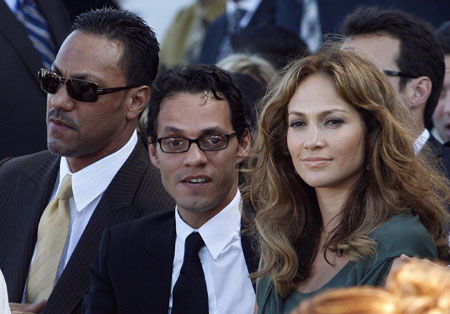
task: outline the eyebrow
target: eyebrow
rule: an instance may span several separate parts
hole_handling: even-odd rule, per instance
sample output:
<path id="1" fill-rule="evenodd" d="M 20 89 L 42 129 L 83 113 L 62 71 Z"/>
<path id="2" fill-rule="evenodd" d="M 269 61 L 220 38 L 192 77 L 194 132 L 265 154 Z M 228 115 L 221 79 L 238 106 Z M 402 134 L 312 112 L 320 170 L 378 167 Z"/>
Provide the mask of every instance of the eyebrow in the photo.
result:
<path id="1" fill-rule="evenodd" d="M 231 133 L 219 127 L 209 127 L 211 128 L 202 129 L 200 132 L 200 136 L 218 134 L 222 134 Z M 162 133 L 168 133 L 172 132 L 177 134 L 181 134 L 180 136 L 184 134 L 184 131 L 178 128 L 171 126 L 167 126 L 163 128 Z"/>
<path id="2" fill-rule="evenodd" d="M 326 116 L 330 114 L 337 113 L 347 113 L 347 111 L 346 110 L 338 109 L 330 109 L 332 110 L 328 110 L 321 112 L 317 113 L 321 116 Z M 290 110 L 292 111 L 289 111 L 288 115 L 303 116 L 305 116 L 306 115 L 302 112 L 296 111 Z"/>
<path id="3" fill-rule="evenodd" d="M 96 77 L 89 73 L 82 73 L 75 75 L 68 78 L 72 78 L 86 80 L 92 79 L 96 80 L 101 81 L 101 79 Z M 54 63 L 52 66 L 54 70 L 54 72 L 58 74 L 59 75 L 63 76 L 62 72 Z"/>

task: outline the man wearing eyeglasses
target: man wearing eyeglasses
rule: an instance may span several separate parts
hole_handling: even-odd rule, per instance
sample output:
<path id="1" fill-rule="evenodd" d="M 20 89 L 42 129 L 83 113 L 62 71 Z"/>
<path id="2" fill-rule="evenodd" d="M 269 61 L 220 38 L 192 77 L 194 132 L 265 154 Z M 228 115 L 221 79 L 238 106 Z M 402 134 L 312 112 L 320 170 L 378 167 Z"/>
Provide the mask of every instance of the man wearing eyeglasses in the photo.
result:
<path id="1" fill-rule="evenodd" d="M 97 253 L 101 234 L 106 227 L 159 211 L 173 209 L 173 202 L 161 186 L 159 173 L 151 165 L 145 143 L 139 139 L 136 129 L 139 117 L 150 97 L 150 85 L 156 75 L 158 64 L 158 44 L 153 32 L 142 20 L 132 13 L 105 8 L 79 15 L 69 35 L 63 43 L 50 70 L 42 68 L 38 74 L 42 90 L 47 93 L 47 123 L 48 151 L 4 161 L 0 169 L 0 266 L 6 279 L 12 311 L 18 312 L 36 312 L 64 314 L 81 312 L 81 301 L 89 286 L 88 269 Z"/>
<path id="2" fill-rule="evenodd" d="M 244 103 L 239 92 L 226 72 L 214 66 L 200 65 L 187 65 L 160 75 L 153 84 L 147 127 L 151 162 L 160 170 L 163 185 L 176 202 L 176 211 L 147 218 L 113 227 L 104 232 L 99 256 L 91 268 L 91 287 L 83 302 L 85 313 L 194 313 L 198 314 L 215 313 L 253 313 L 255 302 L 255 293 L 248 275 L 257 269 L 258 259 L 252 249 L 249 236 L 241 232 L 240 193 L 238 187 L 238 168 L 249 152 L 250 138 Z"/>
<path id="3" fill-rule="evenodd" d="M 415 152 L 420 152 L 425 145 L 437 156 L 438 162 L 442 161 L 447 169 L 448 174 L 450 178 L 450 152 L 441 145 L 430 133 L 432 126 L 432 116 L 438 102 L 442 87 L 445 67 L 443 53 L 433 27 L 424 21 L 407 13 L 395 10 L 382 10 L 371 7 L 361 7 L 346 17 L 341 31 L 347 38 L 342 45 L 344 49 L 355 48 L 360 50 L 377 64 L 388 77 L 394 89 L 397 93 L 400 103 L 406 106 L 411 113 L 415 142 Z"/>

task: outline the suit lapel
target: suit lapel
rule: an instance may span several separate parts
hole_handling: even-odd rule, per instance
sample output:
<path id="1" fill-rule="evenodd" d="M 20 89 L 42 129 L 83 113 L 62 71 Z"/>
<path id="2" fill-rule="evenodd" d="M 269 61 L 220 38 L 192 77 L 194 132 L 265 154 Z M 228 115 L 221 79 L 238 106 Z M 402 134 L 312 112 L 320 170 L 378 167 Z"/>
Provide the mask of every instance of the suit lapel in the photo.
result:
<path id="1" fill-rule="evenodd" d="M 256 272 L 258 270 L 259 260 L 259 254 L 257 253 L 256 246 L 255 238 L 251 234 L 250 223 L 246 217 L 253 217 L 254 210 L 250 203 L 247 203 L 242 206 L 243 216 L 241 220 L 241 243 L 247 267 L 249 274 Z M 253 288 L 255 289 L 255 283 L 256 282 L 252 281 Z"/>
<path id="2" fill-rule="evenodd" d="M 136 257 L 137 262 L 136 295 L 138 295 L 138 313 L 144 314 L 149 312 L 149 308 L 154 313 L 167 313 L 168 309 L 171 290 L 171 284 L 176 235 L 175 226 L 175 219 L 172 212 L 171 218 L 163 223 L 152 226 L 148 228 L 146 233 L 142 235 L 144 242 L 143 250 Z M 153 230 L 152 234 L 147 231 Z"/>
<path id="3" fill-rule="evenodd" d="M 106 227 L 139 217 L 142 209 L 133 206 L 134 198 L 149 162 L 147 152 L 139 140 L 133 152 L 114 178 L 103 195 L 79 241 L 52 293 L 45 308 L 45 312 L 58 313 L 71 313 L 81 301 L 83 295 L 87 292 L 89 285 L 89 269 L 93 260 L 98 253 L 99 244 L 102 232 Z"/>
<path id="4" fill-rule="evenodd" d="M 29 268 L 30 263 L 36 242 L 38 225 L 43 211 L 47 204 L 51 195 L 58 172 L 59 166 L 59 157 L 54 156 L 47 152 L 40 156 L 31 164 L 26 165 L 18 175 L 21 176 L 14 181 L 18 183 L 14 188 L 17 194 L 16 203 L 7 205 L 13 208 L 17 208 L 9 214 L 15 216 L 8 218 L 8 221 L 15 222 L 20 222 L 21 226 L 16 226 L 12 225 L 8 226 L 14 235 L 3 235 L 0 231 L 0 236 L 11 237 L 15 239 L 22 239 L 23 246 L 9 249 L 6 251 L 16 252 L 20 257 L 3 264 L 6 269 L 4 269 L 5 275 L 10 277 L 7 278 L 10 301 L 20 301 L 22 298 L 23 291 Z M 22 251 L 17 252 L 18 249 Z"/>
<path id="5" fill-rule="evenodd" d="M 424 144 L 429 147 L 429 148 L 438 158 L 442 158 L 443 154 L 443 146 L 431 133 L 428 141 Z"/>

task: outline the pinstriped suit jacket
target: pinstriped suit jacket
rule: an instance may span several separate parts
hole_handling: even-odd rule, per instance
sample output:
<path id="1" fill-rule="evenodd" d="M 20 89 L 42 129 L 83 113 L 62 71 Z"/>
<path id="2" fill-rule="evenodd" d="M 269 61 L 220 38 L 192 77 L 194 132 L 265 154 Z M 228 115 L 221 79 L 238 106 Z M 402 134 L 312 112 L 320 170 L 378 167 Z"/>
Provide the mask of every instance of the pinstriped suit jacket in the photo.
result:
<path id="1" fill-rule="evenodd" d="M 133 152 L 114 178 L 100 201 L 67 265 L 48 300 L 44 313 L 64 314 L 81 312 L 81 301 L 89 286 L 89 268 L 97 253 L 102 232 L 106 227 L 157 212 L 174 209 L 174 202 L 163 189 L 158 172 L 150 163 L 147 152 L 142 142 L 139 140 Z M 9 160 L 0 167 L 0 267 L 7 283 L 10 302 L 21 302 L 30 263 L 36 241 L 39 219 L 49 200 L 59 169 L 60 158 L 46 151 Z"/>

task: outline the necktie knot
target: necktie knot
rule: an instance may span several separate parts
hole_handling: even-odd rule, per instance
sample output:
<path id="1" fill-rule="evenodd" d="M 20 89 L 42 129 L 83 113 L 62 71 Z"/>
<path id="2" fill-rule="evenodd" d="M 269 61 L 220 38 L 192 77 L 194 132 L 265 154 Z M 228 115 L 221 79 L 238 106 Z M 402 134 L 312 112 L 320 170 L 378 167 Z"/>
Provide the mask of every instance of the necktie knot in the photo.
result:
<path id="1" fill-rule="evenodd" d="M 71 175 L 69 174 L 67 174 L 63 179 L 60 188 L 56 197 L 61 200 L 69 200 L 73 195 L 71 179 Z"/>
<path id="2" fill-rule="evenodd" d="M 199 251 L 205 244 L 199 232 L 193 232 L 186 238 L 185 245 L 185 257 L 191 256 L 197 256 Z"/>

